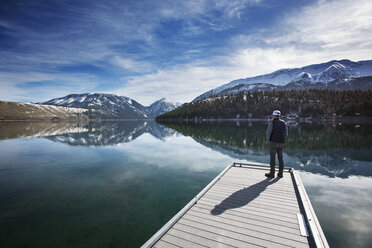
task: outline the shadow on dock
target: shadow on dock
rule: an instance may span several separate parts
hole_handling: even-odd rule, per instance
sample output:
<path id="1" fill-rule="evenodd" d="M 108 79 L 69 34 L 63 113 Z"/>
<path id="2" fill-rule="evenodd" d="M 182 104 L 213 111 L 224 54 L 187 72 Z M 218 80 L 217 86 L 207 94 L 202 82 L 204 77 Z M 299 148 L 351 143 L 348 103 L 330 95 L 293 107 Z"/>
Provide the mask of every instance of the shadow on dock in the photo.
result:
<path id="1" fill-rule="evenodd" d="M 214 215 L 218 215 L 222 214 L 226 210 L 234 208 L 238 208 L 246 205 L 255 199 L 270 185 L 278 181 L 280 179 L 278 178 L 273 178 L 275 179 L 267 178 L 262 181 L 248 187 L 247 187 L 235 192 L 231 195 L 225 199 L 218 205 L 217 205 L 211 210 L 211 214 Z"/>

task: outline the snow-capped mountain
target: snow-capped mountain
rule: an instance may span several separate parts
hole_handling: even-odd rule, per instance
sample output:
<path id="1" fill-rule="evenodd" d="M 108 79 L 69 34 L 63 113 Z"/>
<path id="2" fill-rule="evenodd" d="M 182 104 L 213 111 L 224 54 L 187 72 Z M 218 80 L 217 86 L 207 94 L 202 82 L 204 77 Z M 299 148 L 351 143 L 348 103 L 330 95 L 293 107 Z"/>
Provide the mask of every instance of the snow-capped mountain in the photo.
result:
<path id="1" fill-rule="evenodd" d="M 180 103 L 173 103 L 165 98 L 156 101 L 147 107 L 130 98 L 111 94 L 97 93 L 87 93 L 85 94 L 71 94 L 64 97 L 54 99 L 41 103 L 45 105 L 51 105 L 69 107 L 89 109 L 88 115 L 89 113 L 90 118 L 115 119 L 148 119 L 153 118 L 157 115 L 170 111 L 181 105 Z"/>
<path id="2" fill-rule="evenodd" d="M 93 94 L 88 93 L 84 94 L 74 94 L 68 95 L 64 97 L 53 99 L 42 103 L 42 104 L 60 106 L 80 108 L 90 109 L 89 113 L 91 118 L 96 118 L 129 119 L 142 119 L 153 118 L 154 116 L 147 108 L 134 100 L 127 97 L 119 96 L 111 94 L 95 93 Z"/>
<path id="3" fill-rule="evenodd" d="M 334 60 L 326 63 L 310 65 L 301 68 L 285 69 L 278 70 L 272 73 L 244 79 L 239 79 L 206 92 L 193 100 L 194 101 L 201 100 L 213 96 L 228 94 L 232 94 L 243 91 L 271 90 L 284 89 L 301 89 L 302 87 L 309 88 L 319 88 L 343 90 L 343 85 L 348 86 L 344 89 L 372 89 L 372 79 L 368 78 L 372 75 L 372 60 L 355 62 L 348 60 L 342 60 L 338 61 Z M 364 78 L 364 81 L 367 81 L 367 85 L 354 85 L 355 79 Z"/>
<path id="4" fill-rule="evenodd" d="M 163 98 L 160 99 L 151 104 L 148 108 L 148 110 L 152 112 L 153 114 L 158 115 L 171 111 L 175 109 L 180 106 L 181 106 L 181 103 L 174 103 L 163 97 Z"/>

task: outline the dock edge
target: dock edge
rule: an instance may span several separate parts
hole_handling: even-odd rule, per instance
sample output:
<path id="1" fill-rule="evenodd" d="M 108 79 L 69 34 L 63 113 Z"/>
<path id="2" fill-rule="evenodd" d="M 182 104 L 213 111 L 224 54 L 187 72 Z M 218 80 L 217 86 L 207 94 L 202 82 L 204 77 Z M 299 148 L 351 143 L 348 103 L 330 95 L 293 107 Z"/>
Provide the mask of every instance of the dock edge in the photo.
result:
<path id="1" fill-rule="evenodd" d="M 308 226 L 308 228 L 312 235 L 316 246 L 318 248 L 329 248 L 329 245 L 324 234 L 322 229 L 315 212 L 313 208 L 310 200 L 306 192 L 305 188 L 299 175 L 298 172 L 293 170 L 293 174 L 296 186 L 298 190 L 304 209 L 306 216 L 306 222 Z"/>

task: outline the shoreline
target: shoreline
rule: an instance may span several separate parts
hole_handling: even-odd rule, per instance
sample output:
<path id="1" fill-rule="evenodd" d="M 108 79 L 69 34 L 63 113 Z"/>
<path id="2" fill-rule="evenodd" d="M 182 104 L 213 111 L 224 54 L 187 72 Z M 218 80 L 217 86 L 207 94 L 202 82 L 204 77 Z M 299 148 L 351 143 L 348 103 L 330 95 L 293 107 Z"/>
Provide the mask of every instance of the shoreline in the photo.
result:
<path id="1" fill-rule="evenodd" d="M 11 122 L 48 122 L 52 123 L 69 122 L 94 122 L 131 121 L 155 121 L 159 123 L 175 122 L 182 123 L 200 123 L 211 122 L 209 123 L 220 122 L 266 122 L 270 120 L 268 116 L 267 118 L 217 118 L 210 119 L 206 118 L 180 119 L 176 118 L 168 119 L 155 119 L 157 118 L 149 119 L 72 119 L 61 119 L 57 120 L 45 119 L 13 119 L 15 120 L 7 119 L 0 119 L 0 123 Z M 358 116 L 356 117 L 343 117 L 321 118 L 291 118 L 289 119 L 285 117 L 281 118 L 288 123 L 339 123 L 362 124 L 372 124 L 372 116 Z"/>
<path id="2" fill-rule="evenodd" d="M 289 123 L 330 123 L 365 124 L 372 124 L 372 116 L 358 116 L 356 117 L 340 117 L 322 118 L 318 117 L 306 118 L 298 118 L 290 119 L 283 117 L 282 119 Z M 186 119 L 156 119 L 157 122 L 160 123 L 164 122 L 165 123 L 171 122 L 188 123 L 217 122 L 266 122 L 270 120 L 268 116 L 267 118 L 227 118 L 221 119 L 223 118 L 215 119 L 216 118 L 210 119 L 206 118 Z"/>
<path id="3" fill-rule="evenodd" d="M 8 120 L 0 119 L 0 123 L 3 122 L 49 122 L 53 123 L 70 122 L 93 122 L 112 121 L 155 121 L 155 119 L 79 119 L 81 120 L 73 119 L 61 119 L 57 121 L 54 121 L 50 119 L 22 119 Z"/>

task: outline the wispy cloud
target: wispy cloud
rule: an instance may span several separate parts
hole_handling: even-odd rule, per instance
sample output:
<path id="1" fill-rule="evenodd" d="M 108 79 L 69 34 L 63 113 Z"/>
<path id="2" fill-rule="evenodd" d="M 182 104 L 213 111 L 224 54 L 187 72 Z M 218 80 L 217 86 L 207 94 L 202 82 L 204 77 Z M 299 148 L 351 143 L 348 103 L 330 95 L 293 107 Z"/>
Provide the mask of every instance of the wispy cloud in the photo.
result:
<path id="1" fill-rule="evenodd" d="M 199 94 L 206 90 L 210 89 L 211 85 L 216 85 L 216 82 L 221 84 L 232 79 L 231 75 L 223 73 L 224 69 L 222 66 L 219 71 L 216 66 L 209 66 L 196 63 L 188 64 L 189 65 L 182 64 L 169 68 L 145 75 L 128 78 L 125 78 L 126 82 L 121 89 L 116 90 L 115 93 L 122 95 L 126 95 L 139 101 L 144 104 L 148 105 L 159 98 L 164 96 L 174 101 L 181 102 L 186 102 L 191 100 Z"/>
<path id="2" fill-rule="evenodd" d="M 79 75 L 77 78 L 76 74 L 67 75 L 69 74 L 43 73 L 32 72 L 20 74 L 16 72 L 10 72 L 8 73 L 0 73 L 0 99 L 4 99 L 10 101 L 28 101 L 32 102 L 43 101 L 69 94 L 76 92 L 90 92 L 91 89 L 97 87 L 98 83 L 94 78 L 86 75 Z"/>
<path id="3" fill-rule="evenodd" d="M 150 64 L 144 61 L 136 61 L 131 59 L 119 57 L 120 56 L 114 56 L 112 59 L 112 63 L 117 66 L 125 70 L 132 72 L 137 72 L 146 73 L 153 70 L 153 66 Z"/>
<path id="4" fill-rule="evenodd" d="M 362 60 L 371 59 L 372 45 L 372 17 L 370 14 L 372 10 L 372 4 L 368 1 L 364 0 L 354 1 L 345 0 L 343 1 L 321 1 L 313 5 L 306 7 L 299 11 L 288 13 L 283 20 L 271 29 L 263 31 L 257 34 L 238 38 L 235 43 L 238 47 L 240 42 L 244 44 L 241 48 L 239 53 L 242 58 L 246 57 L 246 60 L 261 61 L 259 68 L 266 66 L 270 69 L 274 68 L 293 67 L 322 62 L 335 59 L 341 59 Z M 247 39 L 247 43 L 242 39 Z"/>
<path id="5" fill-rule="evenodd" d="M 285 28 L 280 30 L 282 33 L 264 40 L 270 45 L 285 46 L 291 44 L 302 50 L 314 51 L 319 50 L 327 56 L 333 53 L 337 53 L 332 56 L 348 56 L 352 58 L 360 59 L 363 53 L 370 51 L 372 43 L 370 38 L 372 34 L 372 17 L 370 14 L 372 10 L 372 5 L 370 1 L 366 0 L 353 1 L 347 0 L 342 1 L 322 1 L 314 5 L 307 7 L 296 13 L 292 13 L 286 17 L 282 24 Z M 368 53 L 363 56 L 368 56 Z"/>

